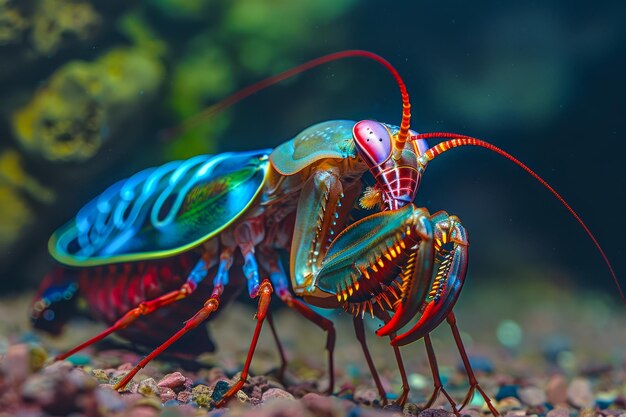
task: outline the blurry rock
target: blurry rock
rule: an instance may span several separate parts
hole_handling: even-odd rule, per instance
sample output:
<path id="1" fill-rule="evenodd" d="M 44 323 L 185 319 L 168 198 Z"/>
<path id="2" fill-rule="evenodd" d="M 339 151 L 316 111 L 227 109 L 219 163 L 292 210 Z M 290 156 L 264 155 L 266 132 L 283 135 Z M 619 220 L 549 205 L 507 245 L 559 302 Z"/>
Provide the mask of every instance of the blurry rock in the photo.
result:
<path id="1" fill-rule="evenodd" d="M 520 400 L 525 404 L 529 406 L 539 406 L 544 404 L 547 400 L 545 392 L 541 389 L 537 387 L 523 387 L 519 388 L 518 392 Z"/>
<path id="2" fill-rule="evenodd" d="M 95 397 L 99 408 L 105 412 L 112 412 L 110 413 L 118 412 L 126 408 L 126 406 L 119 393 L 110 387 L 101 385 L 95 389 Z"/>
<path id="3" fill-rule="evenodd" d="M 119 371 L 123 371 L 125 373 L 133 369 L 134 367 L 133 363 L 129 362 L 125 362 L 121 364 L 117 367 L 118 372 Z"/>
<path id="4" fill-rule="evenodd" d="M 135 49 L 114 49 L 93 62 L 72 61 L 66 64 L 56 71 L 48 81 L 36 93 L 30 102 L 13 114 L 12 125 L 15 136 L 22 147 L 51 161 L 84 161 L 95 155 L 105 141 L 110 137 L 125 133 L 124 124 L 143 110 L 145 106 L 154 96 L 161 82 L 163 75 L 162 65 L 154 58 Z"/>
<path id="5" fill-rule="evenodd" d="M 590 408 L 585 408 L 580 410 L 579 417 L 600 417 L 600 413 L 595 410 L 596 409 Z"/>
<path id="6" fill-rule="evenodd" d="M 174 389 L 178 388 L 184 385 L 186 378 L 179 372 L 174 372 L 166 375 L 157 383 L 158 387 L 164 387 Z"/>
<path id="7" fill-rule="evenodd" d="M 419 417 L 450 417 L 454 416 L 454 413 L 445 410 L 439 409 L 426 409 L 418 414 Z"/>
<path id="8" fill-rule="evenodd" d="M 170 388 L 166 387 L 159 387 L 159 394 L 160 398 L 163 403 L 177 398 L 177 394 Z"/>
<path id="9" fill-rule="evenodd" d="M 585 378 L 574 378 L 567 389 L 567 398 L 571 404 L 578 408 L 587 408 L 592 407 L 595 403 L 594 396 L 591 389 L 591 385 L 589 380 Z"/>
<path id="10" fill-rule="evenodd" d="M 20 43 L 23 38 L 25 30 L 30 26 L 30 22 L 28 19 L 28 7 L 32 1 L 23 1 L 17 2 L 6 0 L 0 0 L 0 46 Z M 19 3 L 26 3 L 26 8 L 24 5 Z"/>
<path id="11" fill-rule="evenodd" d="M 565 377 L 559 374 L 551 376 L 547 384 L 546 390 L 547 402 L 553 405 L 562 404 L 567 403 L 567 381 Z"/>
<path id="12" fill-rule="evenodd" d="M 0 231 L 0 266 L 4 257 L 8 258 L 12 255 L 8 249 L 14 246 L 15 241 L 23 238 L 25 229 L 35 220 L 33 202 L 48 204 L 52 203 L 55 198 L 54 192 L 42 185 L 25 170 L 22 156 L 14 149 L 9 148 L 0 153 Z"/>
<path id="13" fill-rule="evenodd" d="M 495 396 L 495 398 L 498 402 L 504 398 L 510 397 L 514 397 L 517 398 L 519 394 L 518 393 L 518 389 L 519 389 L 518 385 L 512 384 L 508 385 L 503 385 L 499 387 L 498 391 Z"/>
<path id="14" fill-rule="evenodd" d="M 511 410 L 504 413 L 504 416 L 507 417 L 522 417 L 526 416 L 526 411 L 524 410 Z"/>
<path id="15" fill-rule="evenodd" d="M 190 401 L 192 393 L 189 391 L 180 391 L 177 396 L 177 400 L 182 403 L 186 403 Z"/>
<path id="16" fill-rule="evenodd" d="M 73 369 L 62 363 L 58 364 L 54 364 L 45 369 L 45 372 L 41 372 L 28 378 L 22 387 L 22 396 L 25 400 L 34 402 L 40 405 L 42 409 L 51 414 L 68 414 L 75 411 L 80 411 L 82 407 L 81 401 L 81 397 L 95 390 L 96 384 L 94 380 L 79 369 Z"/>
<path id="17" fill-rule="evenodd" d="M 404 415 L 408 417 L 417 416 L 419 413 L 419 408 L 417 404 L 407 402 L 404 406 L 403 411 Z"/>
<path id="18" fill-rule="evenodd" d="M 295 400 L 294 396 L 288 392 L 282 389 L 278 388 L 270 388 L 262 394 L 262 401 L 265 402 L 278 399 L 282 399 Z"/>
<path id="19" fill-rule="evenodd" d="M 478 410 L 470 409 L 465 409 L 461 411 L 461 416 L 464 417 L 482 417 L 483 415 Z"/>
<path id="20" fill-rule="evenodd" d="M 134 417 L 156 417 L 159 415 L 159 411 L 151 406 L 141 405 L 142 406 L 137 406 L 133 407 L 131 411 L 131 415 Z"/>
<path id="21" fill-rule="evenodd" d="M 212 397 L 214 391 L 215 390 L 205 385 L 198 385 L 192 388 L 192 395 L 191 397 L 194 402 L 198 404 L 198 406 L 205 407 L 209 407 L 214 401 Z M 224 381 L 219 381 L 216 385 L 216 389 L 219 384 Z M 224 382 L 227 388 L 229 383 Z"/>
<path id="22" fill-rule="evenodd" d="M 153 378 L 147 378 L 140 382 L 138 386 L 137 392 L 145 396 L 159 396 L 160 394 L 159 388 L 157 384 Z"/>
<path id="23" fill-rule="evenodd" d="M 357 387 L 354 392 L 353 397 L 354 401 L 362 404 L 371 405 L 376 402 L 380 402 L 380 398 L 378 392 L 375 388 L 367 387 Z"/>
<path id="24" fill-rule="evenodd" d="M 7 380 L 7 384 L 17 385 L 21 384 L 31 372 L 30 357 L 30 345 L 22 344 L 9 346 L 9 347 L 5 355 L 1 359 L 2 370 Z"/>
<path id="25" fill-rule="evenodd" d="M 242 403 L 248 403 L 250 402 L 250 398 L 249 397 L 243 390 L 239 390 L 238 392 L 237 390 L 236 396 L 237 400 Z"/>
<path id="26" fill-rule="evenodd" d="M 595 397 L 596 406 L 601 409 L 607 409 L 617 400 L 618 394 L 617 390 L 610 391 L 606 391 L 597 393 Z"/>
<path id="27" fill-rule="evenodd" d="M 107 372 L 101 369 L 91 369 L 90 374 L 99 382 L 105 384 L 109 382 L 109 376 Z"/>
<path id="28" fill-rule="evenodd" d="M 89 2 L 73 0 L 47 0 L 37 2 L 37 8 L 32 20 L 31 44 L 39 54 L 48 56 L 53 54 L 62 46 L 73 41 L 83 41 L 94 35 L 100 24 L 100 17 Z"/>
<path id="29" fill-rule="evenodd" d="M 513 397 L 507 397 L 497 402 L 496 408 L 500 411 L 503 412 L 511 410 L 516 410 L 521 408 L 521 403 L 517 398 Z"/>
<path id="30" fill-rule="evenodd" d="M 315 393 L 308 393 L 301 398 L 301 403 L 316 415 L 333 415 L 333 410 L 337 409 L 336 404 L 336 399 L 329 397 L 323 396 L 319 394 Z"/>
<path id="31" fill-rule="evenodd" d="M 546 416 L 547 417 L 570 417 L 570 414 L 568 409 L 559 407 L 549 411 Z"/>
<path id="32" fill-rule="evenodd" d="M 19 191 L 8 185 L 4 184 L 0 178 L 0 229 L 3 231 L 0 234 L 0 265 L 2 260 L 11 258 L 12 254 L 10 250 L 14 247 L 14 243 L 22 237 L 26 229 L 34 222 L 35 218 L 34 212 L 28 199 L 23 196 Z"/>

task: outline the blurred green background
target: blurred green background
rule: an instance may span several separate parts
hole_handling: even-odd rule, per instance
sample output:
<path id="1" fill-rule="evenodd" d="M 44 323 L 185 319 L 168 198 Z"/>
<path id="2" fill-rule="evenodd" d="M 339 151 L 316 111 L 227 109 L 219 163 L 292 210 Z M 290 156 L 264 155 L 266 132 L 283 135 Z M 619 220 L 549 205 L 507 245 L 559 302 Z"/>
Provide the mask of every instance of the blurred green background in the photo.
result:
<path id="1" fill-rule="evenodd" d="M 513 153 L 555 186 L 587 222 L 613 262 L 618 275 L 624 275 L 624 223 L 626 179 L 623 165 L 626 134 L 626 6 L 623 2 L 545 1 L 496 2 L 424 1 L 385 2 L 346 0 L 238 0 L 226 1 L 196 0 L 94 1 L 79 0 L 0 0 L 0 293 L 10 294 L 33 288 L 53 263 L 47 254 L 47 238 L 54 229 L 69 219 L 82 205 L 112 183 L 146 167 L 197 154 L 275 146 L 320 120 L 347 118 L 399 123 L 401 105 L 396 85 L 384 69 L 358 58 L 326 65 L 260 93 L 169 142 L 161 140 L 158 132 L 175 125 L 239 88 L 317 56 L 343 49 L 366 49 L 383 55 L 397 67 L 407 83 L 413 104 L 413 129 L 420 131 L 451 131 L 481 137 Z M 527 284 L 531 293 L 545 281 L 581 292 L 596 291 L 616 292 L 606 267 L 585 233 L 551 195 L 515 166 L 483 150 L 467 149 L 451 152 L 429 167 L 417 200 L 432 212 L 443 209 L 460 216 L 469 231 L 472 244 L 468 292 L 478 283 Z M 616 295 L 606 301 L 618 303 Z"/>

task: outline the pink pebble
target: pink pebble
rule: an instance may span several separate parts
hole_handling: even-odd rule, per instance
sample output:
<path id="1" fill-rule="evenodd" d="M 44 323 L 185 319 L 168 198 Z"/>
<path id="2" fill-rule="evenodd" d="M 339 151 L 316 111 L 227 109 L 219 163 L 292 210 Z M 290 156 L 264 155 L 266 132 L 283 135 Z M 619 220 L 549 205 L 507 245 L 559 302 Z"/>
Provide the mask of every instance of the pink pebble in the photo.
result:
<path id="1" fill-rule="evenodd" d="M 159 395 L 162 402 L 165 402 L 174 399 L 178 398 L 176 394 L 171 388 L 167 387 L 159 387 Z"/>
<path id="2" fill-rule="evenodd" d="M 177 400 L 182 403 L 186 403 L 190 401 L 191 396 L 191 392 L 189 391 L 180 391 L 182 392 L 178 393 Z"/>
<path id="3" fill-rule="evenodd" d="M 158 387 L 176 388 L 181 386 L 185 383 L 186 379 L 180 372 L 175 372 L 170 374 L 165 375 L 157 384 Z"/>

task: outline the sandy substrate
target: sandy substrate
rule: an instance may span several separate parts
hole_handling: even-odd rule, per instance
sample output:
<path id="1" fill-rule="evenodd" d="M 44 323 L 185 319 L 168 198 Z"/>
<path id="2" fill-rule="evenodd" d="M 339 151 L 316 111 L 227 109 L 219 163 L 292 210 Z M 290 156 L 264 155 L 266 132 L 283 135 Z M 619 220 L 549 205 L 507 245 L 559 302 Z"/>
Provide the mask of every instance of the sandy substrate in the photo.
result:
<path id="1" fill-rule="evenodd" d="M 109 341 L 84 351 L 67 361 L 50 364 L 50 357 L 96 333 L 104 327 L 87 321 L 73 321 L 60 338 L 54 339 L 34 333 L 29 328 L 26 316 L 30 295 L 0 299 L 0 416 L 80 415 L 91 416 L 160 416 L 225 415 L 250 416 L 342 416 L 407 415 L 436 416 L 449 414 L 450 404 L 442 395 L 430 410 L 420 409 L 432 391 L 432 381 L 423 343 L 419 342 L 402 349 L 411 388 L 410 400 L 403 408 L 389 403 L 384 408 L 368 370 L 348 317 L 334 317 L 338 336 L 335 360 L 335 390 L 332 396 L 322 394 L 328 384 L 324 333 L 285 308 L 273 312 L 289 362 L 285 378 L 280 382 L 276 377 L 279 361 L 274 341 L 268 328 L 263 332 L 251 369 L 253 375 L 226 408 L 213 409 L 214 403 L 237 377 L 246 355 L 254 322 L 252 305 L 234 304 L 209 327 L 220 350 L 181 363 L 162 356 L 147 366 L 122 393 L 115 392 L 111 386 L 143 356 Z M 513 416 L 533 415 L 555 417 L 582 415 L 626 416 L 626 387 L 624 365 L 626 350 L 625 313 L 610 297 L 593 294 L 578 295 L 558 286 L 525 287 L 511 290 L 491 285 L 475 289 L 463 296 L 456 310 L 463 337 L 481 385 L 502 414 Z M 469 387 L 447 325 L 432 333 L 442 378 L 449 393 L 459 403 Z M 385 340 L 376 338 L 372 332 L 379 324 L 369 320 L 368 341 L 390 402 L 400 393 L 401 383 L 393 352 Z M 477 394 L 461 414 L 473 416 L 490 414 L 482 398 Z M 505 295 L 515 293 L 513 302 Z"/>

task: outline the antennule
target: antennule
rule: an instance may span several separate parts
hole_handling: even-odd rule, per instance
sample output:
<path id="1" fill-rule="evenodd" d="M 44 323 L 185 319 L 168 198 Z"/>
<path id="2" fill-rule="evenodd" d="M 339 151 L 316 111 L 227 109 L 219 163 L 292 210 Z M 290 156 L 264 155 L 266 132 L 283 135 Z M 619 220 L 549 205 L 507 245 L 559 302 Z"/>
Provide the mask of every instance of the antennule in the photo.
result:
<path id="1" fill-rule="evenodd" d="M 603 259 L 617 287 L 618 291 L 623 303 L 626 305 L 626 299 L 611 263 L 601 246 L 594 235 L 580 217 L 558 192 L 541 177 L 531 169 L 519 160 L 503 150 L 485 141 L 469 136 L 451 133 L 435 132 L 433 133 L 425 133 L 412 136 L 408 140 L 414 140 L 436 138 L 449 139 L 436 145 L 429 149 L 420 157 L 421 169 L 423 171 L 428 163 L 443 153 L 453 148 L 464 146 L 475 146 L 484 148 L 496 153 L 513 162 L 529 174 L 553 194 L 556 198 L 569 212 L 574 217 L 590 238 L 596 247 Z"/>
<path id="2" fill-rule="evenodd" d="M 313 68 L 337 60 L 354 57 L 363 57 L 377 62 L 385 67 L 395 79 L 401 93 L 403 106 L 402 119 L 397 137 L 394 143 L 394 159 L 397 154 L 399 158 L 407 138 L 410 126 L 410 103 L 405 84 L 397 71 L 386 59 L 372 52 L 361 50 L 346 50 L 329 54 L 309 61 L 273 76 L 267 78 L 244 88 L 236 92 L 222 100 L 210 106 L 186 120 L 178 127 L 171 129 L 166 129 L 161 136 L 170 138 L 181 132 L 189 129 L 197 125 L 211 116 L 222 111 L 253 94 L 277 83 Z"/>

